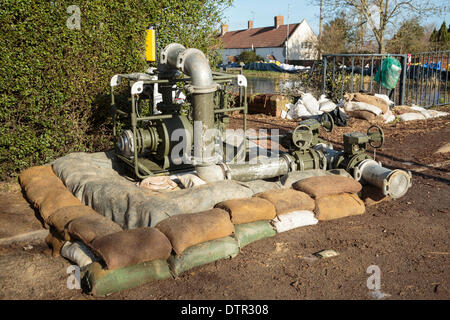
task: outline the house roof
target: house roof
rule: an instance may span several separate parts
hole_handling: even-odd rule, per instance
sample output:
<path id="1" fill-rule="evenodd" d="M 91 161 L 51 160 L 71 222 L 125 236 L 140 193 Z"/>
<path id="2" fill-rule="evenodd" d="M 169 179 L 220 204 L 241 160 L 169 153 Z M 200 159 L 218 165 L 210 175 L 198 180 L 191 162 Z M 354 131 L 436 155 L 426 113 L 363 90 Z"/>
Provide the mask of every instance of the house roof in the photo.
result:
<path id="1" fill-rule="evenodd" d="M 296 29 L 301 23 L 297 23 L 297 24 L 281 25 L 277 28 L 273 26 L 269 27 L 256 28 L 233 31 L 226 32 L 224 35 L 220 36 L 222 40 L 224 48 L 251 48 L 253 44 L 253 48 L 270 47 L 279 47 L 283 46 L 286 39 L 289 25 L 289 38 L 294 33 Z"/>

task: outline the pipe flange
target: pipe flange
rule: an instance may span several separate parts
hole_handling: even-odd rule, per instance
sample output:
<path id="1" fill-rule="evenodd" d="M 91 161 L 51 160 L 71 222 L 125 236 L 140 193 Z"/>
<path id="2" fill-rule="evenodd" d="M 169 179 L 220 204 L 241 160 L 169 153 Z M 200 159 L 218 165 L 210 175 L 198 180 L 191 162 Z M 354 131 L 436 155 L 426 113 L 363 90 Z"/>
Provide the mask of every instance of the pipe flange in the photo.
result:
<path id="1" fill-rule="evenodd" d="M 410 171 L 406 171 L 399 169 L 395 169 L 390 173 L 383 182 L 383 194 L 388 195 L 394 199 L 400 198 L 400 197 L 404 196 L 411 186 L 412 184 L 411 182 L 412 176 Z"/>
<path id="2" fill-rule="evenodd" d="M 182 45 L 177 43 L 172 43 L 168 45 L 161 51 L 160 62 L 160 63 L 164 65 L 168 64 L 168 55 L 169 51 L 177 48 L 178 46 L 179 50 L 180 51 L 181 51 L 186 48 Z"/>
<path id="3" fill-rule="evenodd" d="M 361 162 L 356 166 L 355 167 L 353 173 L 353 177 L 356 181 L 360 181 L 362 177 L 362 174 L 364 167 L 370 164 L 375 165 L 380 165 L 381 167 L 381 163 L 377 162 L 374 160 L 370 159 L 366 159 Z"/>
<path id="4" fill-rule="evenodd" d="M 188 92 L 192 94 L 194 93 L 198 94 L 207 93 L 211 93 L 217 91 L 218 87 L 218 85 L 219 84 L 215 83 L 210 86 L 200 86 L 186 85 L 185 88 Z"/>
<path id="5" fill-rule="evenodd" d="M 198 54 L 202 56 L 206 61 L 207 59 L 204 53 L 198 49 L 194 48 L 189 48 L 179 53 L 177 57 L 176 66 L 176 68 L 180 70 L 184 70 L 184 64 L 188 55 L 193 54 Z"/>
<path id="6" fill-rule="evenodd" d="M 289 172 L 291 172 L 296 171 L 296 167 L 297 167 L 295 162 L 290 155 L 286 154 L 282 154 L 281 156 L 287 163 Z"/>

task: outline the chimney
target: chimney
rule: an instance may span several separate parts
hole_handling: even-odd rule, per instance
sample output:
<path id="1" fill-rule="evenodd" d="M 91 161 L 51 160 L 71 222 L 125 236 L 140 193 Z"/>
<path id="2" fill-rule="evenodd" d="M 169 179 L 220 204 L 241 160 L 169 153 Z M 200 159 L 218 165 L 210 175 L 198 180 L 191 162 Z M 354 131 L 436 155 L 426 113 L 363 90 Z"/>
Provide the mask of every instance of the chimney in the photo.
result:
<path id="1" fill-rule="evenodd" d="M 254 21 L 250 20 L 248 22 L 248 29 L 252 29 L 253 27 L 253 22 Z"/>
<path id="2" fill-rule="evenodd" d="M 222 37 L 227 31 L 228 33 L 228 25 L 224 24 L 221 26 L 221 33 Z"/>
<path id="3" fill-rule="evenodd" d="M 279 16 L 275 16 L 274 19 L 274 27 L 277 28 L 281 25 L 283 25 L 283 16 L 281 15 Z"/>

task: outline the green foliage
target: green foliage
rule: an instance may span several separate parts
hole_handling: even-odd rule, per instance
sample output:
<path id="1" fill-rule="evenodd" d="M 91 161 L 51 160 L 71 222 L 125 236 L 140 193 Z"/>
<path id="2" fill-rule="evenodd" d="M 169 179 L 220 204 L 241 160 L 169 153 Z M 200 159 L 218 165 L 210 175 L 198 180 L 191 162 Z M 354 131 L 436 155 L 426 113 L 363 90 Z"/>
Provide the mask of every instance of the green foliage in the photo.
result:
<path id="1" fill-rule="evenodd" d="M 264 58 L 258 55 L 253 51 L 242 51 L 240 55 L 237 58 L 239 62 L 242 62 L 246 64 L 259 61 L 264 61 Z"/>
<path id="2" fill-rule="evenodd" d="M 183 2 L 172 0 L 137 0 L 121 1 L 81 0 L 75 2 L 81 13 L 81 29 L 69 29 L 66 22 L 73 13 L 66 10 L 74 1 L 22 0 L 2 0 L 0 6 L 0 180 L 15 175 L 23 168 L 48 162 L 69 152 L 78 151 L 98 151 L 110 148 L 111 128 L 109 114 L 109 80 L 114 74 L 144 71 L 147 65 L 144 60 L 145 30 L 148 25 L 155 25 L 158 31 L 157 42 L 160 49 L 173 41 L 205 51 L 208 57 L 215 57 L 218 46 L 215 34 L 221 19 L 223 9 L 231 4 L 231 0 L 188 0 Z"/>
<path id="3" fill-rule="evenodd" d="M 353 41 L 355 36 L 351 26 L 345 13 L 341 12 L 332 20 L 324 25 L 323 30 L 318 46 L 321 53 L 346 53 L 350 51 L 350 46 Z"/>
<path id="4" fill-rule="evenodd" d="M 420 24 L 417 18 L 413 18 L 413 19 L 403 22 L 396 34 L 393 37 L 387 44 L 387 51 L 391 53 L 411 53 L 427 51 L 428 49 L 428 44 L 424 41 L 425 33 L 425 29 Z"/>
<path id="5" fill-rule="evenodd" d="M 439 30 L 434 29 L 431 35 L 429 40 L 432 44 L 433 51 L 434 50 L 450 50 L 450 31 L 449 33 L 450 28 L 448 29 L 447 30 L 446 22 L 444 21 L 441 26 Z"/>

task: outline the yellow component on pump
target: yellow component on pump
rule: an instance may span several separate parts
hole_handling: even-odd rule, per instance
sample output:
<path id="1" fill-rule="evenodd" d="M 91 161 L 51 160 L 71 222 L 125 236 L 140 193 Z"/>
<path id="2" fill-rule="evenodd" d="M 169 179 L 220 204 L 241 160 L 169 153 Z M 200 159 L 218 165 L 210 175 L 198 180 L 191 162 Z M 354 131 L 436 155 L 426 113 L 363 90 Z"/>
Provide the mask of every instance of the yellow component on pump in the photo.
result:
<path id="1" fill-rule="evenodd" d="M 146 42 L 145 55 L 146 61 L 151 62 L 155 62 L 156 60 L 156 30 L 152 28 L 154 27 L 149 27 L 146 32 Z"/>

